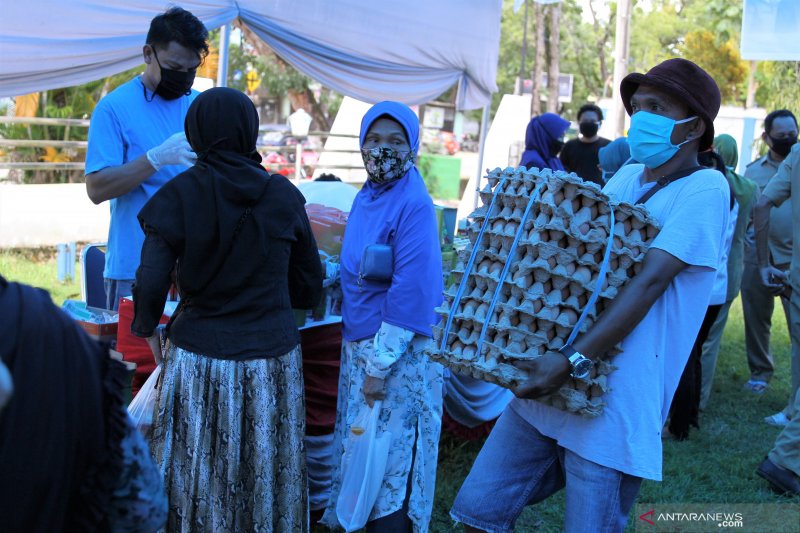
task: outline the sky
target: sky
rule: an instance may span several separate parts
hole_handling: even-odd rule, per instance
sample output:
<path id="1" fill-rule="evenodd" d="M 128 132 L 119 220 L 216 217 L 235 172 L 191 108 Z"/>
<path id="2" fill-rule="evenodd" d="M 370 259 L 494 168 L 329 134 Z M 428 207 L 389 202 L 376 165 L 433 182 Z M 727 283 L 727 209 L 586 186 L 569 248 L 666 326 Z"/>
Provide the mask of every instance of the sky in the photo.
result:
<path id="1" fill-rule="evenodd" d="M 595 0 L 593 4 L 596 12 L 599 18 L 607 20 L 609 18 L 610 10 L 607 2 L 603 0 L 601 1 Z M 578 0 L 578 4 L 583 8 L 583 17 L 585 21 L 591 23 L 592 21 L 591 12 L 589 8 L 589 0 Z"/>

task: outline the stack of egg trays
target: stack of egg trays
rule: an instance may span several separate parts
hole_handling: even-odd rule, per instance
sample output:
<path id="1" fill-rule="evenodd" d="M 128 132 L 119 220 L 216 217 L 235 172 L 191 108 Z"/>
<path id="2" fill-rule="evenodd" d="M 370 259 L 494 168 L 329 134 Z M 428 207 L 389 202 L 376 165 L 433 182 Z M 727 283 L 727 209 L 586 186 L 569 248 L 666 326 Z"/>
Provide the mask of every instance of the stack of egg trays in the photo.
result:
<path id="1" fill-rule="evenodd" d="M 516 360 L 533 359 L 563 346 L 575 326 L 597 283 L 611 227 L 610 210 L 614 208 L 613 242 L 607 274 L 597 301 L 580 327 L 581 332 L 586 331 L 623 285 L 639 271 L 647 248 L 658 233 L 658 225 L 642 207 L 612 202 L 596 185 L 583 181 L 574 174 L 521 168 L 490 171 L 487 186 L 480 194 L 483 205 L 470 216 L 473 221 L 469 229 L 470 246 L 461 251 L 454 272 L 454 283 L 444 292 L 445 300 L 437 312 L 445 318 L 434 330 L 435 343 L 430 355 L 455 371 L 510 388 L 528 375 L 512 364 Z M 607 376 L 614 368 L 610 362 L 613 352 L 597 360 L 589 380 L 570 380 L 556 393 L 542 400 L 559 408 L 589 416 L 597 416 L 602 410 L 602 396 L 606 391 Z M 481 345 L 477 346 L 490 304 L 499 283 L 501 290 Z M 467 284 L 456 309 L 452 306 L 463 276 L 468 275 Z M 540 183 L 539 194 L 526 219 L 521 220 L 532 194 Z M 452 313 L 452 323 L 446 345 L 442 351 L 442 336 L 446 321 Z M 464 269 L 475 246 L 478 250 L 471 272 Z M 517 232 L 521 232 L 518 245 L 509 259 L 509 252 Z M 504 280 L 499 280 L 503 267 L 510 260 L 511 266 Z M 478 243 L 479 230 L 488 216 L 489 222 Z M 497 196 L 492 212 L 488 212 L 493 195 Z"/>

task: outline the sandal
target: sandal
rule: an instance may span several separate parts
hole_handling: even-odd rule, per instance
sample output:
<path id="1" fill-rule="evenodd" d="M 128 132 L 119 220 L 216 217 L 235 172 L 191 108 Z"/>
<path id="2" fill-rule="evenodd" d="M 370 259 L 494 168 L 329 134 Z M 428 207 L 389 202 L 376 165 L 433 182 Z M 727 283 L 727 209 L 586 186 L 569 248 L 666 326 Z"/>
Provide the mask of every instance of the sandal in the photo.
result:
<path id="1" fill-rule="evenodd" d="M 783 412 L 779 412 L 764 418 L 764 422 L 769 425 L 779 427 L 785 427 L 791 421 Z"/>
<path id="2" fill-rule="evenodd" d="M 742 387 L 756 394 L 763 394 L 768 387 L 768 383 L 766 381 L 749 379 Z"/>

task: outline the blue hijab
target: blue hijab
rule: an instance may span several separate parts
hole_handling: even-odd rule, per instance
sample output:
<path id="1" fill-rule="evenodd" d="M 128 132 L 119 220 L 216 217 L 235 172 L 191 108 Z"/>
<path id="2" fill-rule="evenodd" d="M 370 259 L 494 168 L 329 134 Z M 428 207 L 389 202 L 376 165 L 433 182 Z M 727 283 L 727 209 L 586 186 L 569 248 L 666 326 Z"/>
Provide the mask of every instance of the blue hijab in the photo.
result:
<path id="1" fill-rule="evenodd" d="M 604 172 L 609 172 L 611 176 L 618 171 L 630 158 L 630 149 L 626 137 L 619 137 L 611 142 L 607 145 L 599 149 L 598 154 L 599 165 Z"/>
<path id="2" fill-rule="evenodd" d="M 563 165 L 557 156 L 559 151 L 553 149 L 553 144 L 562 138 L 569 127 L 570 122 L 553 113 L 545 113 L 531 119 L 526 130 L 525 145 L 526 149 L 521 158 L 520 165 L 527 167 L 549 168 L 553 170 L 564 170 Z"/>
<path id="3" fill-rule="evenodd" d="M 356 196 L 347 223 L 341 254 L 343 337 L 345 341 L 356 341 L 374 337 L 383 321 L 427 337 L 432 337 L 431 326 L 439 320 L 433 309 L 441 304 L 443 287 L 440 242 L 434 206 L 416 166 L 412 166 L 402 178 L 382 184 L 366 183 Z M 373 105 L 362 120 L 360 138 L 361 146 L 370 127 L 378 118 L 387 117 L 397 122 L 405 130 L 411 149 L 416 157 L 419 147 L 419 120 L 411 109 L 397 102 L 386 101 Z M 392 281 L 386 282 L 359 279 L 360 262 L 365 247 L 372 243 L 392 244 L 394 256 Z"/>

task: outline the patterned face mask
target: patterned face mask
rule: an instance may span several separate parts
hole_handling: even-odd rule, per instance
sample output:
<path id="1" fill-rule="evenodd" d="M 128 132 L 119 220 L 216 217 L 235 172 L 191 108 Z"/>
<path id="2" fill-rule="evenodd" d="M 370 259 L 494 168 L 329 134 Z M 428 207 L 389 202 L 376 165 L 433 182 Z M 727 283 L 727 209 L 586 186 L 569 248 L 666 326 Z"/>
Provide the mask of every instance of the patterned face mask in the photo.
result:
<path id="1" fill-rule="evenodd" d="M 362 149 L 361 152 L 363 161 L 370 181 L 377 184 L 381 184 L 398 179 L 404 176 L 409 169 L 414 165 L 414 153 L 411 151 L 398 151 L 392 148 L 384 147 L 378 147 L 370 149 Z"/>

